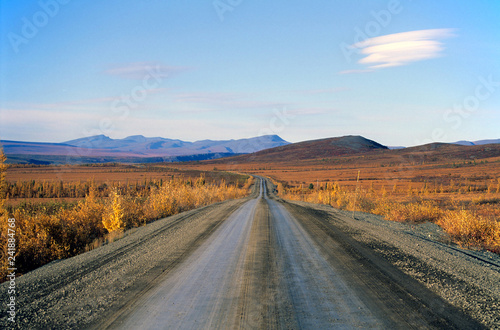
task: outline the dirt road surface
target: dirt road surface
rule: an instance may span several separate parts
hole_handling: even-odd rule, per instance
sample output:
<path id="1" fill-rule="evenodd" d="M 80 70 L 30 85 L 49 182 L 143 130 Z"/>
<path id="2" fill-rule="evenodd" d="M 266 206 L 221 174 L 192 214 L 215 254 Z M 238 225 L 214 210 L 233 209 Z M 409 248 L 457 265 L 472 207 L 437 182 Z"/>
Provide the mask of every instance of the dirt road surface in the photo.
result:
<path id="1" fill-rule="evenodd" d="M 17 279 L 16 322 L 12 325 L 7 319 L 5 303 L 1 305 L 1 326 L 27 329 L 46 328 L 61 329 L 82 328 L 105 329 L 221 329 L 275 329 L 426 328 L 469 329 L 500 328 L 500 257 L 486 252 L 467 251 L 445 243 L 445 235 L 433 224 L 413 226 L 385 221 L 376 216 L 360 213 L 353 215 L 327 206 L 282 201 L 273 194 L 274 187 L 267 180 L 260 180 L 249 198 L 220 203 L 167 218 L 129 232 L 123 239 L 71 259 L 52 263 Z M 7 284 L 2 284 L 0 293 L 7 298 Z"/>

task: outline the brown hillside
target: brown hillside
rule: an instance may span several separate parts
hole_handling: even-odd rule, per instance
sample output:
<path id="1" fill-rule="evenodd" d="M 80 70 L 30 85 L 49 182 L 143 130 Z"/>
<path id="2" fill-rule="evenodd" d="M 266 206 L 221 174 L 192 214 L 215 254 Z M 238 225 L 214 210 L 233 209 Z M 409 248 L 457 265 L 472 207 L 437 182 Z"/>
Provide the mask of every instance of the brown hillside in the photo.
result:
<path id="1" fill-rule="evenodd" d="M 253 162 L 287 162 L 291 161 L 329 158 L 337 156 L 350 155 L 369 152 L 376 150 L 387 150 L 388 148 L 376 142 L 360 136 L 346 136 L 340 137 L 308 141 L 296 143 L 265 150 L 250 154 L 238 156 L 211 162 L 209 163 L 219 163 L 236 162 L 240 163 Z"/>
<path id="2" fill-rule="evenodd" d="M 429 144 L 397 150 L 392 150 L 391 153 L 395 155 L 410 158 L 421 159 L 424 161 L 470 161 L 477 159 L 477 160 L 495 157 L 500 157 L 500 144 L 493 144 L 469 146 L 443 143 L 432 143 Z"/>

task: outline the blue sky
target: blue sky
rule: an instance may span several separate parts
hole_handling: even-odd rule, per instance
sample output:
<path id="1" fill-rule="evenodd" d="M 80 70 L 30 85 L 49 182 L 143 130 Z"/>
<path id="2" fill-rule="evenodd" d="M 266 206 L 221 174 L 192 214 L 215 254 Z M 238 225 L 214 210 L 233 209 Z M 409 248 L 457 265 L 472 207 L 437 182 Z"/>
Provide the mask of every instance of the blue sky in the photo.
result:
<path id="1" fill-rule="evenodd" d="M 387 145 L 415 145 L 436 141 L 475 140 L 500 137 L 500 1 L 395 0 L 385 1 L 308 1 L 210 0 L 163 1 L 114 0 L 90 3 L 76 0 L 0 1 L 0 140 L 58 142 L 99 134 L 117 138 L 139 134 L 150 137 L 158 136 L 193 141 L 203 139 L 235 139 L 275 133 L 292 142 L 346 135 L 361 135 Z"/>

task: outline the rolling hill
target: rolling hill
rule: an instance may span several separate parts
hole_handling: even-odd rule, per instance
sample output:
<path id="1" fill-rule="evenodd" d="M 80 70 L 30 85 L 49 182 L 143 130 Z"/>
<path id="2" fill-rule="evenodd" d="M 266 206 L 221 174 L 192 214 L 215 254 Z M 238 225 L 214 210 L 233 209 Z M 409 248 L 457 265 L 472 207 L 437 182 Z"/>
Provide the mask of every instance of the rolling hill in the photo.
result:
<path id="1" fill-rule="evenodd" d="M 416 160 L 423 161 L 471 161 L 500 156 L 500 144 L 496 143 L 489 144 L 469 145 L 450 143 L 431 143 L 429 144 L 390 151 L 395 156 Z"/>
<path id="2" fill-rule="evenodd" d="M 452 144 L 465 145 L 470 145 L 468 146 L 477 145 L 494 144 L 498 144 L 500 143 L 500 139 L 485 139 L 487 140 L 469 141 L 463 140 L 455 142 Z"/>
<path id="3" fill-rule="evenodd" d="M 365 138 L 361 136 L 343 136 L 302 142 L 286 145 L 264 150 L 250 154 L 231 157 L 230 160 L 237 162 L 279 162 L 314 159 L 329 158 L 335 156 L 339 156 L 356 154 L 379 150 L 388 150 L 388 148 L 374 141 Z"/>
<path id="4" fill-rule="evenodd" d="M 476 145 L 464 145 L 449 143 L 433 143 L 412 147 L 396 149 L 391 149 L 376 142 L 360 136 L 344 136 L 339 137 L 301 142 L 264 150 L 253 153 L 221 159 L 209 160 L 208 163 L 242 164 L 247 163 L 270 163 L 305 164 L 322 163 L 326 160 L 334 160 L 349 163 L 375 163 L 383 165 L 401 163 L 409 164 L 441 161 L 454 162 L 472 161 L 495 157 L 500 157 L 500 144 L 496 143 Z"/>

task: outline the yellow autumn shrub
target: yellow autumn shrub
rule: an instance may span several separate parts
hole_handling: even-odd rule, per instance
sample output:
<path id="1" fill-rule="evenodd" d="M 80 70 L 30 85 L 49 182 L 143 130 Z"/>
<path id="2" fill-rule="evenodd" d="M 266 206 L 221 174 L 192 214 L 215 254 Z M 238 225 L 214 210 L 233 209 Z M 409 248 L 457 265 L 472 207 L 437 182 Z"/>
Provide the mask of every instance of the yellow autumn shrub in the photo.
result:
<path id="1" fill-rule="evenodd" d="M 460 210 L 449 210 L 441 217 L 437 223 L 459 244 L 467 247 L 476 246 L 483 246 L 493 251 L 500 252 L 500 222 L 496 220 L 476 214 L 475 212 L 468 210 L 462 209 Z"/>
<path id="2" fill-rule="evenodd" d="M 438 224 L 449 234 L 453 241 L 464 246 L 485 248 L 500 254 L 500 211 L 498 207 L 497 199 L 491 197 L 495 190 L 491 188 L 487 190 L 488 198 L 482 197 L 467 204 L 469 208 L 459 210 L 461 201 L 452 200 L 443 205 L 434 200 L 428 199 L 429 189 L 425 188 L 418 190 L 408 186 L 407 200 L 399 201 L 391 200 L 387 191 L 384 186 L 377 192 L 372 186 L 368 191 L 361 189 L 349 189 L 336 183 L 327 183 L 320 189 L 306 190 L 302 188 L 280 189 L 279 193 L 282 198 L 330 205 L 343 210 L 368 212 L 383 216 L 386 220 L 415 223 L 430 222 Z M 448 187 L 440 186 L 440 189 L 434 189 L 440 193 L 449 192 L 459 193 L 452 180 Z M 398 189 L 394 188 L 391 192 L 395 193 Z"/>
<path id="3" fill-rule="evenodd" d="M 124 216 L 125 216 L 122 204 L 122 198 L 115 189 L 112 192 L 112 200 L 108 206 L 106 211 L 103 217 L 102 222 L 107 231 L 111 232 L 119 230 L 124 230 L 125 228 Z"/>
<path id="4" fill-rule="evenodd" d="M 73 204 L 42 205 L 30 202 L 23 207 L 14 208 L 10 216 L 16 219 L 16 266 L 20 275 L 54 260 L 73 256 L 96 247 L 106 241 L 110 241 L 125 229 L 140 226 L 152 221 L 194 208 L 229 199 L 245 197 L 251 184 L 246 182 L 243 189 L 223 182 L 208 184 L 202 176 L 195 180 L 172 179 L 144 190 L 144 193 L 134 195 L 126 194 L 121 195 L 117 187 L 111 190 L 108 197 L 101 197 L 106 193 L 100 192 L 100 199 L 95 186 L 91 186 L 85 199 Z M 2 260 L 6 260 L 7 242 L 6 230 L 1 230 L 1 244 Z M 3 229 L 8 227 L 8 214 L 0 207 L 0 224 Z M 0 282 L 5 280 L 6 270 L 6 262 L 0 266 Z M 0 174 L 4 173 L 3 159 L 0 151 Z"/>

